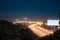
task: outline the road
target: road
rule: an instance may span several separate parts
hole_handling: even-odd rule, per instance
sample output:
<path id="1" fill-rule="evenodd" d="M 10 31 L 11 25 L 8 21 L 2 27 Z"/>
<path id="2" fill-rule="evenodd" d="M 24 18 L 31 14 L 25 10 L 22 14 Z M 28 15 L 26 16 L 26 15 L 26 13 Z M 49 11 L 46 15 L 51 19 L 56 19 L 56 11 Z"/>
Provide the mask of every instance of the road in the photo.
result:
<path id="1" fill-rule="evenodd" d="M 34 31 L 32 32 L 38 36 L 38 37 L 42 37 L 50 34 L 53 34 L 53 30 L 50 30 L 43 28 L 41 25 L 44 23 L 40 21 L 20 21 L 16 20 L 18 21 L 13 22 L 13 24 L 20 23 L 28 23 L 29 26 L 27 27 L 32 31 Z"/>
<path id="2" fill-rule="evenodd" d="M 32 32 L 38 36 L 38 37 L 42 37 L 50 34 L 53 34 L 53 30 L 49 30 L 44 28 L 37 24 L 32 24 L 31 26 L 30 24 L 28 28 L 32 30 L 30 31 L 34 31 Z"/>

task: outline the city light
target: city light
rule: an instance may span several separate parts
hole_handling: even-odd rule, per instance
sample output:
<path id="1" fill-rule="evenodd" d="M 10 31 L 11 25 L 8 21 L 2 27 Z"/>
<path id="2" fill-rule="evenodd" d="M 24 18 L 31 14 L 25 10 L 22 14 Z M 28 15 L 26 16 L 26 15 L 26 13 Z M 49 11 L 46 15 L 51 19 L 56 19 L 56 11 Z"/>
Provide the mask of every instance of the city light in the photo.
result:
<path id="1" fill-rule="evenodd" d="M 47 25 L 50 26 L 59 26 L 59 20 L 47 20 Z"/>
<path id="2" fill-rule="evenodd" d="M 27 21 L 25 20 L 21 20 L 19 21 L 17 20 L 13 22 L 14 24 L 19 23 L 25 23 L 27 25 L 26 23 L 30 24 L 28 26 L 28 27 L 32 32 L 33 30 L 33 34 L 34 32 L 37 36 L 41 37 L 51 34 L 53 34 L 53 30 L 49 30 L 42 27 L 41 25 L 45 24 L 44 23 L 43 21 L 29 21 L 31 20 Z"/>
<path id="3" fill-rule="evenodd" d="M 42 25 L 44 23 L 42 22 L 37 22 L 37 24 Z"/>

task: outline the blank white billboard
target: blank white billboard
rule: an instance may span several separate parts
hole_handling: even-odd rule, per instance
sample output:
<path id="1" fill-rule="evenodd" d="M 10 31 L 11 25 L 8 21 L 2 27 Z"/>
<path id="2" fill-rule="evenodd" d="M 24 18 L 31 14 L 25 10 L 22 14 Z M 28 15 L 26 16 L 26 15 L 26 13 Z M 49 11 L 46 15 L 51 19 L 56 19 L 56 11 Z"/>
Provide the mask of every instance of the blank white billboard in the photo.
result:
<path id="1" fill-rule="evenodd" d="M 50 26 L 59 26 L 59 20 L 47 20 L 47 25 Z"/>

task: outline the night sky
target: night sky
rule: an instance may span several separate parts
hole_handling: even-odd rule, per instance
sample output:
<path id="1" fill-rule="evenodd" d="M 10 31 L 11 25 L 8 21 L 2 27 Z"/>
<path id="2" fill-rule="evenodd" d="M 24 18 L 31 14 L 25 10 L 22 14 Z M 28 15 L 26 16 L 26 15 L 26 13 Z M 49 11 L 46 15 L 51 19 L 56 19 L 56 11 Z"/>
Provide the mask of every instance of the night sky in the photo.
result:
<path id="1" fill-rule="evenodd" d="M 40 19 L 58 19 L 58 14 L 60 11 L 60 0 L 1 0 L 0 3 L 0 19 L 11 20 L 16 19 L 14 18 L 21 19 L 23 17 L 27 17 L 31 19 L 37 19 L 35 20 Z"/>

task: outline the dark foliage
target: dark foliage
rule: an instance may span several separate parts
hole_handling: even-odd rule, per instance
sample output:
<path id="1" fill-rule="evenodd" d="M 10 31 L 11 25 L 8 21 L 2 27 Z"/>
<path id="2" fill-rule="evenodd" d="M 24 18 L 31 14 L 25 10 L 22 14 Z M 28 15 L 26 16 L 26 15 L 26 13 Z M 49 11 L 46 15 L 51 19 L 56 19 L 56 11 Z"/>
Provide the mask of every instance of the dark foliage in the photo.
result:
<path id="1" fill-rule="evenodd" d="M 46 36 L 41 38 L 38 37 L 34 34 L 33 33 L 30 29 L 28 29 L 26 25 L 18 24 L 19 25 L 14 25 L 10 22 L 3 20 L 1 21 L 0 22 L 0 40 L 60 40 L 60 30 L 56 30 L 53 35 Z"/>
<path id="2" fill-rule="evenodd" d="M 1 39 L 6 40 L 29 40 L 36 39 L 36 37 L 33 33 L 33 32 L 29 30 L 26 26 L 21 24 L 15 25 L 14 25 L 10 22 L 3 20 L 4 21 L 0 21 L 0 40 L 3 40 Z"/>

